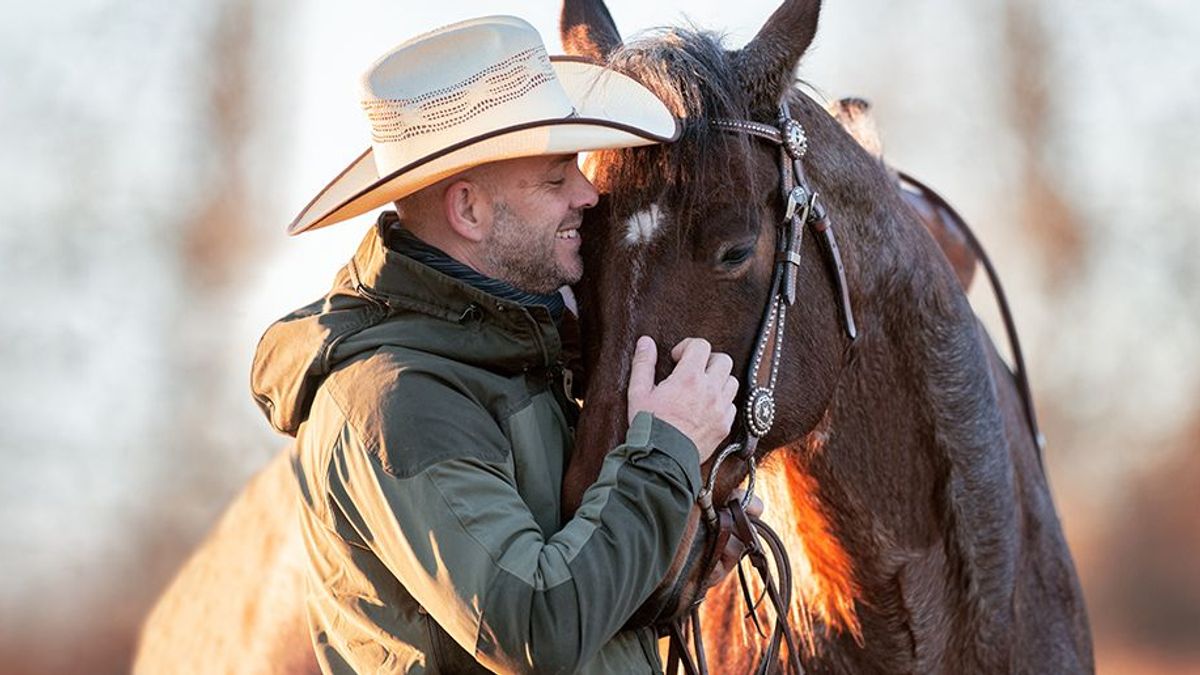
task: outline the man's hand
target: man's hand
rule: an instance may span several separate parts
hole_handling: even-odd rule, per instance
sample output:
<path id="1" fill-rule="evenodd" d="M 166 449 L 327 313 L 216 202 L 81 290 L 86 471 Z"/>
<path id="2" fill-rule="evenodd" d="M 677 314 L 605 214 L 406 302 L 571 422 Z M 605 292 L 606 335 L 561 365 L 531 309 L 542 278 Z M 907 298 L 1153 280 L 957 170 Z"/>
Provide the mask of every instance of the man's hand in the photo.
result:
<path id="1" fill-rule="evenodd" d="M 718 553 L 718 561 L 704 584 L 705 591 L 721 582 L 725 576 L 735 569 L 738 563 L 749 547 L 750 543 L 746 542 L 731 534 L 727 539 L 724 549 Z M 745 507 L 746 514 L 752 518 L 760 518 L 764 511 L 764 503 L 755 495 Z M 735 500 L 739 502 L 743 499 L 744 491 L 739 489 L 734 491 L 729 498 L 730 501 Z"/>
<path id="2" fill-rule="evenodd" d="M 676 364 L 671 374 L 660 383 L 654 384 L 657 349 L 652 338 L 643 336 L 638 339 L 633 359 L 628 390 L 628 418 L 630 423 L 638 412 L 647 411 L 677 428 L 696 444 L 701 464 L 705 462 L 729 433 L 736 415 L 736 407 L 732 404 L 738 390 L 738 380 L 731 376 L 732 360 L 727 354 L 711 352 L 711 345 L 702 338 L 685 338 L 672 349 L 671 355 Z"/>

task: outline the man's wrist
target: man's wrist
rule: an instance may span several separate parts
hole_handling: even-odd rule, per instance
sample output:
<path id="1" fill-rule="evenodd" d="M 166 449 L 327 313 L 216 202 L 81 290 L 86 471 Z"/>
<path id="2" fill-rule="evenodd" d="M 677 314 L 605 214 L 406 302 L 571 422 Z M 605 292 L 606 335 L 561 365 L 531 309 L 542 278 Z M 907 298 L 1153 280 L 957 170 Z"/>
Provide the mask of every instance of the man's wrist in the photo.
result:
<path id="1" fill-rule="evenodd" d="M 693 497 L 698 493 L 701 480 L 698 450 L 694 442 L 685 434 L 668 422 L 647 411 L 640 411 L 635 416 L 626 435 L 626 445 L 631 448 L 643 448 L 648 451 L 656 450 L 671 458 L 683 472 Z"/>

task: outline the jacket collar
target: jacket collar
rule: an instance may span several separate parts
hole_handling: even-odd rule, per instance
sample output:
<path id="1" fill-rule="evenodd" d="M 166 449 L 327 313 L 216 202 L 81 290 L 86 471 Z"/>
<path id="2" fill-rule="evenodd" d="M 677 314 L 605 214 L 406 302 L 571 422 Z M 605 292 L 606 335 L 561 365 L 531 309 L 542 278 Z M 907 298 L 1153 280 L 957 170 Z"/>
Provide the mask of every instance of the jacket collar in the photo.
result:
<path id="1" fill-rule="evenodd" d="M 256 401 L 276 429 L 294 436 L 308 415 L 316 392 L 337 367 L 386 347 L 412 350 L 508 376 L 548 371 L 560 358 L 561 344 L 558 331 L 545 306 L 528 307 L 489 294 L 388 249 L 374 227 L 366 235 L 354 256 L 338 275 L 332 290 L 323 298 L 273 323 L 260 340 L 252 367 L 251 386 Z"/>
<path id="2" fill-rule="evenodd" d="M 464 282 L 483 292 L 527 306 L 540 305 L 547 307 L 557 323 L 565 308 L 563 297 L 557 290 L 545 295 L 521 290 L 502 280 L 486 276 L 460 261 L 453 258 L 440 249 L 422 240 L 403 226 L 398 215 L 390 210 L 381 213 L 376 225 L 386 248 L 422 263 L 435 270 Z"/>
<path id="3" fill-rule="evenodd" d="M 493 354 L 501 360 L 494 365 L 507 369 L 527 370 L 538 367 L 549 367 L 558 360 L 561 349 L 558 331 L 549 311 L 544 306 L 529 306 L 493 295 L 431 268 L 386 246 L 378 226 L 367 232 L 347 267 L 349 279 L 357 292 L 367 299 L 383 305 L 392 313 L 407 311 L 416 312 L 496 335 L 524 348 Z M 459 360 L 470 360 L 468 355 L 446 355 Z"/>

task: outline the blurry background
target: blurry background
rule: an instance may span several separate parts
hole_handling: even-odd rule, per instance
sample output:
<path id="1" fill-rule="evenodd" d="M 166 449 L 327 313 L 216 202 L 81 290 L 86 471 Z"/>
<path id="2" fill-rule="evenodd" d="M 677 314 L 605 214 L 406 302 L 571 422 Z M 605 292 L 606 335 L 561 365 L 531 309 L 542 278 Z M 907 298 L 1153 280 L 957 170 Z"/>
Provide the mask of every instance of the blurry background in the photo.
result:
<path id="1" fill-rule="evenodd" d="M 556 53 L 558 4 L 548 1 L 400 3 L 257 0 L 176 0 L 170 3 L 64 0 L 8 7 L 0 32 L 0 566 L 0 673 L 127 671 L 138 624 L 155 597 L 247 478 L 281 448 L 247 394 L 248 366 L 259 333 L 275 318 L 320 295 L 370 222 L 369 217 L 290 240 L 282 230 L 301 205 L 367 145 L 366 125 L 356 102 L 356 77 L 375 57 L 404 38 L 444 23 L 485 13 L 516 13 L 536 24 Z M 1200 149 L 1200 8 L 1183 0 L 1113 3 L 1076 0 L 845 0 L 826 4 L 818 37 L 799 73 L 829 99 L 855 94 L 872 100 L 889 160 L 947 193 L 989 246 L 1015 306 L 1048 445 L 1047 469 L 1087 595 L 1101 673 L 1200 671 Z M 664 2 L 609 0 L 623 34 L 684 20 L 727 31 L 730 47 L 746 43 L 774 8 L 775 0 Z M 973 298 L 991 326 L 999 326 L 979 279 Z"/>

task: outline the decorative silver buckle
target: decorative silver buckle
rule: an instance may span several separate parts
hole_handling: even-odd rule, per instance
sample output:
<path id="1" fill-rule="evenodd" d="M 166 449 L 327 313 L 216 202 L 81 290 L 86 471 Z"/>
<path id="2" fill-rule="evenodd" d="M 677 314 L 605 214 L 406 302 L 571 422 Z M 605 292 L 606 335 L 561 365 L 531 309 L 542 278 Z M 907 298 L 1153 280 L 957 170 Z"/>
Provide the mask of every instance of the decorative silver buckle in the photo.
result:
<path id="1" fill-rule="evenodd" d="M 780 119 L 781 134 L 784 147 L 789 156 L 796 160 L 798 160 L 806 154 L 808 141 L 805 130 L 801 124 L 788 116 Z"/>
<path id="2" fill-rule="evenodd" d="M 773 424 L 775 415 L 775 403 L 772 391 L 761 387 L 756 387 L 750 393 L 745 411 L 745 420 L 748 430 L 753 436 L 761 438 L 769 432 Z"/>

